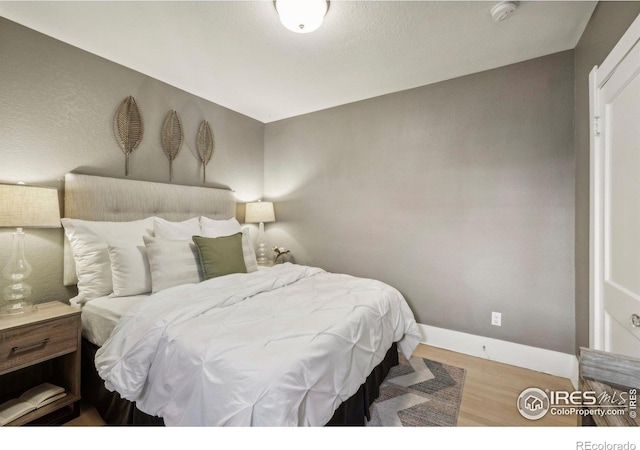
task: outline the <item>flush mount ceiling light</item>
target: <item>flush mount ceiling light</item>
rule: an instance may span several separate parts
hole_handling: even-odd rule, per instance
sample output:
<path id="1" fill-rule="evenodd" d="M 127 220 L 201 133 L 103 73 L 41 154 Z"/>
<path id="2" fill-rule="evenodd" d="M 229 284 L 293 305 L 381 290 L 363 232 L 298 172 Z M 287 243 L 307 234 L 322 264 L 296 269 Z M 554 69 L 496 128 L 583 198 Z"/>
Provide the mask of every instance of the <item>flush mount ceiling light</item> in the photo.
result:
<path id="1" fill-rule="evenodd" d="M 280 20 L 284 27 L 296 33 L 309 33 L 319 28 L 322 24 L 328 8 L 328 1 L 324 0 L 275 0 L 275 6 L 280 18 Z"/>
<path id="2" fill-rule="evenodd" d="M 495 5 L 491 10 L 491 16 L 495 22 L 499 22 L 504 20 L 511 16 L 517 9 L 517 2 L 504 1 Z"/>

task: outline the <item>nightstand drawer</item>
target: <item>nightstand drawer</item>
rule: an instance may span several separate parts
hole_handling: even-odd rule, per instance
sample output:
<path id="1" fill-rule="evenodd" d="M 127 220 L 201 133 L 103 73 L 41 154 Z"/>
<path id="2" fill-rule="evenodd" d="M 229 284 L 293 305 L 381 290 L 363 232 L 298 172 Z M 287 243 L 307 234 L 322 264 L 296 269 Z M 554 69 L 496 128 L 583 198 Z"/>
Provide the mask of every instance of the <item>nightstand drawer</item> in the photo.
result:
<path id="1" fill-rule="evenodd" d="M 57 319 L 0 332 L 0 373 L 15 367 L 32 364 L 78 350 L 78 331 L 79 323 L 78 316 Z"/>

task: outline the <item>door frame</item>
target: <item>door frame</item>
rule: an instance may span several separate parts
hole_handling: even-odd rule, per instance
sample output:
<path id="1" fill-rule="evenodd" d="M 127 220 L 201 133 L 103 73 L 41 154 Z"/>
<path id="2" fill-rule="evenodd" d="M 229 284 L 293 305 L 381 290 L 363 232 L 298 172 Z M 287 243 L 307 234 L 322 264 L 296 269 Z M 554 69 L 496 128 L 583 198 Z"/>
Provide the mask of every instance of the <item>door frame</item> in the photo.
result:
<path id="1" fill-rule="evenodd" d="M 594 66 L 589 76 L 590 158 L 590 228 L 589 265 L 590 269 L 589 282 L 589 347 L 595 349 L 604 350 L 604 308 L 603 301 L 604 257 L 604 237 L 603 233 L 604 225 L 604 156 L 603 147 L 600 136 L 600 113 L 599 94 L 600 90 L 606 83 L 626 56 L 636 45 L 640 45 L 640 14 L 634 21 L 600 66 Z"/>

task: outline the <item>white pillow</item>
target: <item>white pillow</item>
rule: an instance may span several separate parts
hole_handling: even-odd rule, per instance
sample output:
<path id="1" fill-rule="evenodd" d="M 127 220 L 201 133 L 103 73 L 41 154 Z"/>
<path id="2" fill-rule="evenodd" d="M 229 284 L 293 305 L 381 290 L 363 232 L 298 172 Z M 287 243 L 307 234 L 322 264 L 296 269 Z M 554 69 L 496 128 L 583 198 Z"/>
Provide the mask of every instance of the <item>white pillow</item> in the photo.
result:
<path id="1" fill-rule="evenodd" d="M 195 217 L 181 222 L 173 222 L 157 217 L 153 217 L 154 223 L 153 225 L 155 236 L 164 239 L 173 239 L 177 240 L 181 239 L 186 240 L 191 240 L 192 236 L 196 236 L 201 234 L 201 229 L 199 217 Z"/>
<path id="2" fill-rule="evenodd" d="M 198 283 L 204 279 L 200 266 L 198 253 L 195 244 L 190 240 L 170 240 L 144 236 L 147 257 L 149 262 L 152 290 L 153 293 L 175 286 L 190 283 Z"/>
<path id="3" fill-rule="evenodd" d="M 152 284 L 149 263 L 145 246 L 141 245 L 131 246 L 109 246 L 108 249 L 111 265 L 113 292 L 110 296 L 120 297 L 143 294 L 151 292 Z"/>
<path id="4" fill-rule="evenodd" d="M 242 242 L 243 254 L 245 262 L 247 273 L 253 272 L 258 270 L 258 266 L 255 251 L 251 241 L 250 233 L 248 228 L 244 228 L 242 231 Z"/>
<path id="5" fill-rule="evenodd" d="M 228 236 L 241 232 L 241 227 L 237 219 L 233 218 L 225 220 L 215 220 L 203 216 L 199 218 L 203 237 L 212 237 L 212 238 Z"/>
<path id="6" fill-rule="evenodd" d="M 153 231 L 153 221 L 151 217 L 143 220 L 126 222 L 88 221 L 65 218 L 61 219 L 62 224 L 73 251 L 78 279 L 78 303 L 82 304 L 89 300 L 111 294 L 113 290 L 111 263 L 108 250 L 108 246 L 144 245 L 143 236 L 150 236 Z"/>

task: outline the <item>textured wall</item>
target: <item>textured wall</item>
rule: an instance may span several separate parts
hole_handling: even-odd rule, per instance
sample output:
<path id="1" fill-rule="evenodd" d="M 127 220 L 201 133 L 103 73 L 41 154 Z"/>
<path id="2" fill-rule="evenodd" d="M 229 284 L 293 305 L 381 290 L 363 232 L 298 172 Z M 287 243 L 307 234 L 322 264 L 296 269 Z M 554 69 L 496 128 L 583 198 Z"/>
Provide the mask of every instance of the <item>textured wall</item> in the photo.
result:
<path id="1" fill-rule="evenodd" d="M 589 264 L 590 156 L 589 113 L 589 74 L 595 65 L 600 65 L 640 12 L 640 1 L 608 1 L 599 2 L 575 50 L 575 144 L 576 166 L 575 205 L 576 212 L 575 225 L 575 255 L 576 277 L 575 281 L 576 305 L 576 351 L 582 346 L 589 347 Z"/>
<path id="2" fill-rule="evenodd" d="M 195 148 L 195 139 L 200 122 L 207 119 L 212 125 L 216 142 L 216 151 L 207 168 L 207 186 L 226 186 L 235 190 L 239 201 L 255 200 L 263 195 L 263 124 L 146 76 L 53 39 L 0 17 L 0 163 L 0 182 L 7 183 L 23 182 L 57 187 L 62 195 L 64 173 L 72 171 L 89 174 L 124 178 L 124 156 L 117 143 L 113 129 L 113 117 L 121 99 L 133 94 L 141 109 L 145 124 L 145 134 L 141 144 L 132 154 L 129 178 L 169 183 L 169 164 L 161 146 L 160 132 L 165 116 L 170 109 L 176 109 L 180 115 L 185 135 L 182 151 L 174 162 L 174 184 L 202 185 L 201 167 Z M 27 230 L 26 245 L 27 258 L 35 269 L 29 281 L 34 289 L 33 301 L 70 298 L 75 292 L 62 286 L 62 230 Z M 5 265 L 10 253 L 11 229 L 0 229 L 0 268 Z"/>
<path id="3" fill-rule="evenodd" d="M 381 279 L 401 290 L 421 323 L 568 353 L 574 351 L 574 190 L 574 106 L 573 51 L 568 51 L 530 61 L 269 124 L 265 128 L 265 196 L 275 201 L 278 222 L 266 225 L 269 243 L 291 248 L 296 261 L 354 275 Z M 491 311 L 502 312 L 502 328 L 490 325 Z"/>
<path id="4" fill-rule="evenodd" d="M 570 203 L 566 196 L 574 175 L 566 163 L 572 157 L 565 132 L 574 114 L 565 110 L 571 69 L 565 60 L 570 52 L 267 125 L 265 137 L 265 192 L 276 201 L 279 223 L 266 225 L 271 243 L 291 247 L 298 261 L 367 276 L 379 276 L 404 291 L 423 323 L 566 351 L 571 340 L 570 287 L 564 282 L 573 270 L 566 257 Z M 144 141 L 132 157 L 130 178 L 168 182 L 168 163 L 161 150 L 159 130 L 167 110 L 177 108 L 185 126 L 185 147 L 175 163 L 174 183 L 201 185 L 193 140 L 201 119 L 212 121 L 218 147 L 208 170 L 208 185 L 229 186 L 237 191 L 240 202 L 261 197 L 263 173 L 263 124 L 229 110 L 0 18 L 0 182 L 25 181 L 64 189 L 60 178 L 69 171 L 124 178 L 124 158 L 113 136 L 112 118 L 120 99 L 133 94 L 141 105 L 147 127 Z M 640 2 L 600 2 L 575 52 L 575 346 L 588 345 L 588 221 L 589 199 L 588 72 L 602 61 L 640 11 Z M 34 266 L 33 284 L 37 301 L 68 297 L 74 294 L 61 286 L 61 230 L 27 230 L 27 256 Z M 11 244 L 11 230 L 0 230 L 0 267 L 5 265 Z M 503 311 L 503 328 L 487 326 L 489 310 Z M 536 329 L 540 321 L 547 324 L 548 333 Z"/>

